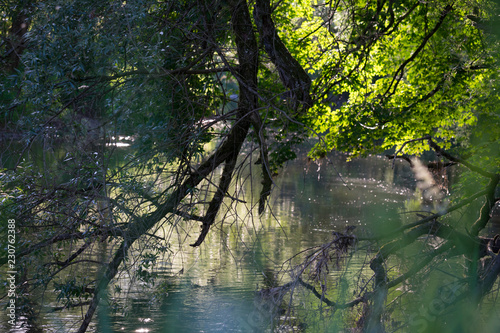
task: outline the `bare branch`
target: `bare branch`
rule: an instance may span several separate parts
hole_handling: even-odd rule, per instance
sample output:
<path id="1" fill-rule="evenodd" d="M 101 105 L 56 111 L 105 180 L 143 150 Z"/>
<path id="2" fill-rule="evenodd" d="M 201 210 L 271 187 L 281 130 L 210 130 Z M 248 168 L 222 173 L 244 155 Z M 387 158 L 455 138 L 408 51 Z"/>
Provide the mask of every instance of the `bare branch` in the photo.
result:
<path id="1" fill-rule="evenodd" d="M 445 157 L 449 160 L 463 165 L 467 167 L 470 170 L 490 179 L 495 180 L 496 178 L 497 183 L 500 176 L 497 174 L 486 171 L 483 169 L 476 166 L 461 158 L 453 156 L 441 148 L 432 140 L 431 136 L 427 136 L 423 139 L 427 139 L 430 146 L 432 148 L 439 154 Z"/>

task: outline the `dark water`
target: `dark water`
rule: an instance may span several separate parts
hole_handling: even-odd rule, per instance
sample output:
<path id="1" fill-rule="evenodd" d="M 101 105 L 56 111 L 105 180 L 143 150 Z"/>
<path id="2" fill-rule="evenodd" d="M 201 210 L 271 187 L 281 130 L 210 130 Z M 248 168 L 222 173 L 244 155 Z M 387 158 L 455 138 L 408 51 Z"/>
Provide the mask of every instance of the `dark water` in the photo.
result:
<path id="1" fill-rule="evenodd" d="M 356 233 L 363 234 L 399 225 L 406 201 L 414 194 L 411 188 L 414 183 L 409 167 L 398 161 L 393 170 L 391 162 L 377 155 L 348 162 L 345 155 L 333 154 L 319 163 L 309 162 L 303 155 L 286 166 L 275 180 L 276 185 L 270 200 L 270 208 L 260 218 L 255 211 L 256 196 L 260 190 L 258 181 L 239 184 L 241 192 L 246 194 L 247 204 L 239 204 L 220 218 L 223 222 L 213 227 L 202 247 L 194 248 L 188 246 L 198 237 L 199 225 L 195 223 L 180 223 L 174 228 L 168 225 L 158 229 L 156 235 L 169 241 L 171 251 L 158 261 L 153 269 L 159 274 L 153 283 L 138 281 L 134 276 L 138 263 L 129 262 L 126 270 L 111 288 L 120 287 L 121 293 L 110 291 L 108 302 L 103 302 L 99 312 L 91 327 L 97 332 L 253 332 L 255 327 L 263 327 L 272 320 L 266 313 L 256 309 L 255 291 L 284 282 L 282 263 L 304 249 L 324 243 L 331 239 L 333 231 L 343 231 L 347 225 L 357 226 Z M 79 309 L 58 313 L 43 314 L 42 327 L 44 332 L 68 332 L 77 329 L 75 322 L 85 314 Z M 136 251 L 145 251 L 147 244 L 139 244 Z M 0 329 L 6 323 L 1 318 Z M 108 251 L 103 244 L 102 253 Z"/>

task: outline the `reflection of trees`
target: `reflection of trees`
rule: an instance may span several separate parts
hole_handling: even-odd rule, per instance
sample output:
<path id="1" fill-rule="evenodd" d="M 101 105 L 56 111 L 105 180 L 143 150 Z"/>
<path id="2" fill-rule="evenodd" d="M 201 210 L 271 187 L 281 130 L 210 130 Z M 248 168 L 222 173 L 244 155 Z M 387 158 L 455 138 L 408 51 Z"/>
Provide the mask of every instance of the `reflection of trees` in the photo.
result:
<path id="1" fill-rule="evenodd" d="M 420 313 L 419 307 L 431 307 L 438 303 L 438 309 L 432 309 L 432 318 L 440 318 L 438 323 L 430 322 L 422 316 L 418 317 L 420 326 L 430 329 L 436 326 L 451 332 L 467 323 L 457 317 L 470 311 L 471 304 L 482 304 L 491 292 L 500 273 L 500 236 L 479 236 L 493 219 L 493 212 L 496 202 L 495 193 L 500 177 L 447 152 L 434 142 L 431 137 L 425 137 L 429 144 L 435 151 L 453 163 L 463 164 L 472 172 L 479 174 L 489 181 L 486 188 L 452 205 L 435 210 L 426 216 L 417 211 L 416 215 L 419 219 L 395 229 L 385 230 L 384 234 L 374 237 L 355 237 L 349 228 L 343 233 L 334 233 L 333 241 L 305 251 L 305 260 L 299 264 L 291 264 L 290 276 L 291 281 L 281 287 L 268 289 L 284 298 L 286 293 L 299 294 L 291 285 L 299 286 L 311 292 L 326 311 L 340 311 L 357 308 L 360 314 L 356 321 L 365 331 L 383 332 L 398 320 L 404 325 L 409 325 L 410 330 L 416 329 L 415 313 Z M 342 286 L 342 277 L 331 280 L 330 274 L 346 264 L 359 248 L 365 248 L 365 243 L 378 250 L 364 265 L 372 269 L 373 277 L 360 278 L 350 281 L 348 286 Z M 480 198 L 484 200 L 477 219 L 463 231 L 457 223 L 457 212 Z M 342 288 L 357 296 L 348 301 L 333 302 L 329 295 L 343 293 L 335 288 Z M 393 304 L 397 304 L 406 311 L 392 318 L 392 324 L 387 319 L 387 313 L 396 311 Z M 427 287 L 438 284 L 441 278 L 447 281 L 434 292 L 428 292 Z M 415 259 L 398 259 L 404 253 Z M 345 276 L 353 268 L 347 265 Z M 404 297 L 408 298 L 415 304 L 407 303 Z M 396 290 L 404 290 L 400 295 Z"/>
<path id="2" fill-rule="evenodd" d="M 155 262 L 169 253 L 172 236 L 187 244 L 189 234 L 195 235 L 191 246 L 199 247 L 217 226 L 223 234 L 227 216 L 263 214 L 277 173 L 285 162 L 296 157 L 295 147 L 313 134 L 320 139 L 309 155 L 324 158 L 334 148 L 360 155 L 397 147 L 399 152 L 419 154 L 430 147 L 435 153 L 470 170 L 469 181 L 479 187 L 472 193 L 465 188 L 463 200 L 418 221 L 378 228 L 375 239 L 363 239 L 379 250 L 364 265 L 371 268 L 369 283 L 358 277 L 355 284 L 360 295 L 341 303 L 325 296 L 330 284 L 328 273 L 332 262 L 341 265 L 346 252 L 355 242 L 355 236 L 336 233 L 334 240 L 312 251 L 284 289 L 273 285 L 272 296 L 302 288 L 331 308 L 360 308 L 359 315 L 348 319 L 369 331 L 383 331 L 396 303 L 403 309 L 419 295 L 395 295 L 395 288 L 407 283 L 426 297 L 427 287 L 441 271 L 451 275 L 459 293 L 447 305 L 454 306 L 466 296 L 478 304 L 490 293 L 498 275 L 497 238 L 481 234 L 488 226 L 498 184 L 498 130 L 497 99 L 496 43 L 480 25 L 488 24 L 493 7 L 489 1 L 463 2 L 326 1 L 312 5 L 308 2 L 256 0 L 200 1 L 152 1 L 100 2 L 77 0 L 62 4 L 57 1 L 15 1 L 5 8 L 0 55 L 3 124 L 24 135 L 23 147 L 13 150 L 17 158 L 10 170 L 2 170 L 2 209 L 17 220 L 20 238 L 17 253 L 25 296 L 54 289 L 64 308 L 82 307 L 84 313 L 78 332 L 86 331 L 96 311 L 120 273 L 132 270 L 140 282 L 153 282 Z M 134 135 L 134 153 L 113 165 L 117 152 L 109 145 L 112 134 Z M 486 198 L 476 221 L 455 225 L 455 213 L 478 198 Z M 458 261 L 464 255 L 465 279 L 446 269 L 446 260 Z M 260 183 L 241 169 L 256 155 L 260 171 Z M 251 182 L 258 199 L 243 203 L 242 181 Z M 30 161 L 26 155 L 35 144 L 43 146 L 41 161 Z M 109 246 L 108 254 L 95 260 L 92 255 L 102 242 Z M 62 140 L 66 145 L 62 154 L 52 151 Z M 477 158 L 473 161 L 460 157 L 463 153 Z M 403 261 L 393 270 L 393 259 Z M 487 136 L 481 129 L 493 127 Z M 312 193 L 313 184 L 303 184 Z M 208 150 L 209 142 L 219 142 Z"/>

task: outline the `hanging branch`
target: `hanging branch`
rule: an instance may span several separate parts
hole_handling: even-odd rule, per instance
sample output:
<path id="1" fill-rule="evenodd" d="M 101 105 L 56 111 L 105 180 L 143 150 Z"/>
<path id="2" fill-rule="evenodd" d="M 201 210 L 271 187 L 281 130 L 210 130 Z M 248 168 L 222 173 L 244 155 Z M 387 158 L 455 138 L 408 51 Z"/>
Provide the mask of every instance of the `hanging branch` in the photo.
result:
<path id="1" fill-rule="evenodd" d="M 458 157 L 453 156 L 444 150 L 435 143 L 430 136 L 427 137 L 430 147 L 432 148 L 439 154 L 445 157 L 450 161 L 462 164 L 470 170 L 483 176 L 490 179 L 486 189 L 486 201 L 480 211 L 479 217 L 472 226 L 470 233 L 473 236 L 477 236 L 482 229 L 484 229 L 490 218 L 490 214 L 496 202 L 495 196 L 495 192 L 500 180 L 500 174 L 489 172 L 479 167 L 478 167 L 467 161 Z"/>
<path id="2" fill-rule="evenodd" d="M 260 39 L 264 46 L 266 52 L 277 69 L 281 80 L 284 86 L 289 89 L 295 100 L 303 105 L 305 109 L 312 107 L 312 99 L 309 93 L 311 85 L 311 80 L 298 61 L 292 56 L 279 36 L 271 16 L 272 11 L 268 0 L 256 0 L 254 8 L 254 17 L 259 35 Z"/>
<path id="3" fill-rule="evenodd" d="M 202 229 L 200 234 L 196 242 L 190 245 L 194 247 L 200 246 L 204 240 L 210 228 L 214 223 L 218 212 L 220 208 L 224 198 L 228 190 L 232 179 L 232 175 L 237 161 L 238 154 L 241 149 L 242 142 L 240 142 L 238 147 L 235 148 L 235 153 L 230 156 L 226 161 L 219 184 L 215 193 L 210 203 L 207 211 L 205 215 L 202 220 Z M 245 133 L 249 131 L 247 126 Z"/>
<path id="4" fill-rule="evenodd" d="M 236 123 L 221 146 L 203 163 L 170 195 L 168 199 L 153 212 L 139 221 L 132 223 L 121 244 L 99 281 L 98 286 L 78 333 L 84 333 L 90 323 L 102 295 L 111 281 L 118 272 L 118 268 L 125 258 L 130 247 L 134 242 L 168 214 L 177 211 L 178 205 L 191 189 L 195 187 L 221 164 L 226 162 L 224 180 L 214 198 L 210 214 L 216 214 L 215 208 L 220 207 L 219 197 L 225 194 L 224 189 L 226 182 L 230 182 L 232 172 L 234 168 L 232 164 L 235 160 L 247 135 L 250 124 L 249 114 L 257 108 L 257 99 L 255 94 L 257 82 L 258 48 L 251 28 L 251 22 L 246 1 L 232 0 L 230 4 L 232 16 L 231 20 L 239 59 L 238 80 L 244 80 L 246 84 L 240 84 L 240 98 Z M 210 222 L 211 216 L 206 215 L 205 222 Z M 200 245 L 207 233 L 199 238 Z M 205 224 L 206 233 L 210 224 Z"/>
<path id="5" fill-rule="evenodd" d="M 259 113 L 255 111 L 252 115 L 252 125 L 257 135 L 257 139 L 259 144 L 260 150 L 260 157 L 258 161 L 261 165 L 262 169 L 262 188 L 259 197 L 259 202 L 258 211 L 259 215 L 263 213 L 265 209 L 265 203 L 269 195 L 270 195 L 273 183 L 270 167 L 268 155 L 268 149 L 267 144 L 265 140 L 264 127 L 262 120 Z"/>
<path id="6" fill-rule="evenodd" d="M 449 160 L 463 165 L 470 170 L 479 174 L 487 178 L 494 179 L 498 178 L 499 176 L 498 174 L 492 173 L 485 170 L 476 166 L 469 162 L 461 158 L 453 156 L 441 148 L 433 141 L 431 136 L 427 135 L 429 136 L 423 137 L 428 140 L 429 146 L 436 151 L 439 155 L 446 157 Z"/>

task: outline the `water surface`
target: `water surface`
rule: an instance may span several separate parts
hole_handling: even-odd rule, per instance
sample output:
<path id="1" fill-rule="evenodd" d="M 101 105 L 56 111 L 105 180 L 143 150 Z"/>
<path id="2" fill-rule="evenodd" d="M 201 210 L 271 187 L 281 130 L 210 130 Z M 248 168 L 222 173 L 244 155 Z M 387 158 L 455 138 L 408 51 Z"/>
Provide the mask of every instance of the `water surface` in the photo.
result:
<path id="1" fill-rule="evenodd" d="M 170 249 L 164 257 L 159 258 L 152 270 L 158 274 L 154 281 L 140 281 L 134 274 L 140 263 L 129 261 L 127 269 L 111 287 L 108 302 L 103 302 L 99 312 L 90 328 L 99 332 L 250 332 L 261 329 L 274 319 L 257 307 L 256 291 L 286 282 L 283 263 L 300 251 L 330 241 L 333 231 L 342 232 L 348 225 L 357 226 L 355 233 L 366 235 L 377 230 L 389 229 L 401 224 L 401 213 L 404 209 L 405 201 L 413 195 L 414 180 L 408 167 L 399 161 L 393 164 L 379 155 L 347 162 L 347 156 L 336 153 L 317 163 L 308 161 L 304 152 L 299 152 L 299 158 L 287 164 L 277 177 L 268 208 L 262 216 L 258 216 L 256 206 L 261 181 L 256 180 L 238 183 L 240 193 L 245 193 L 246 204 L 240 203 L 221 216 L 200 248 L 189 247 L 199 235 L 199 224 L 191 222 L 179 223 L 174 230 L 165 224 L 156 231 L 156 235 L 168 241 Z M 68 311 L 44 313 L 40 324 L 44 332 L 67 332 L 76 329 L 75 321 L 85 315 L 79 308 Z M 105 256 L 111 250 L 103 243 L 100 249 L 93 250 Z M 140 244 L 136 250 L 147 251 L 148 243 Z M 260 170 L 254 166 L 254 170 L 247 170 L 258 177 Z M 96 275 L 95 270 L 89 269 L 85 274 Z M 122 292 L 113 292 L 119 287 Z M 50 305 L 57 306 L 53 300 Z"/>

